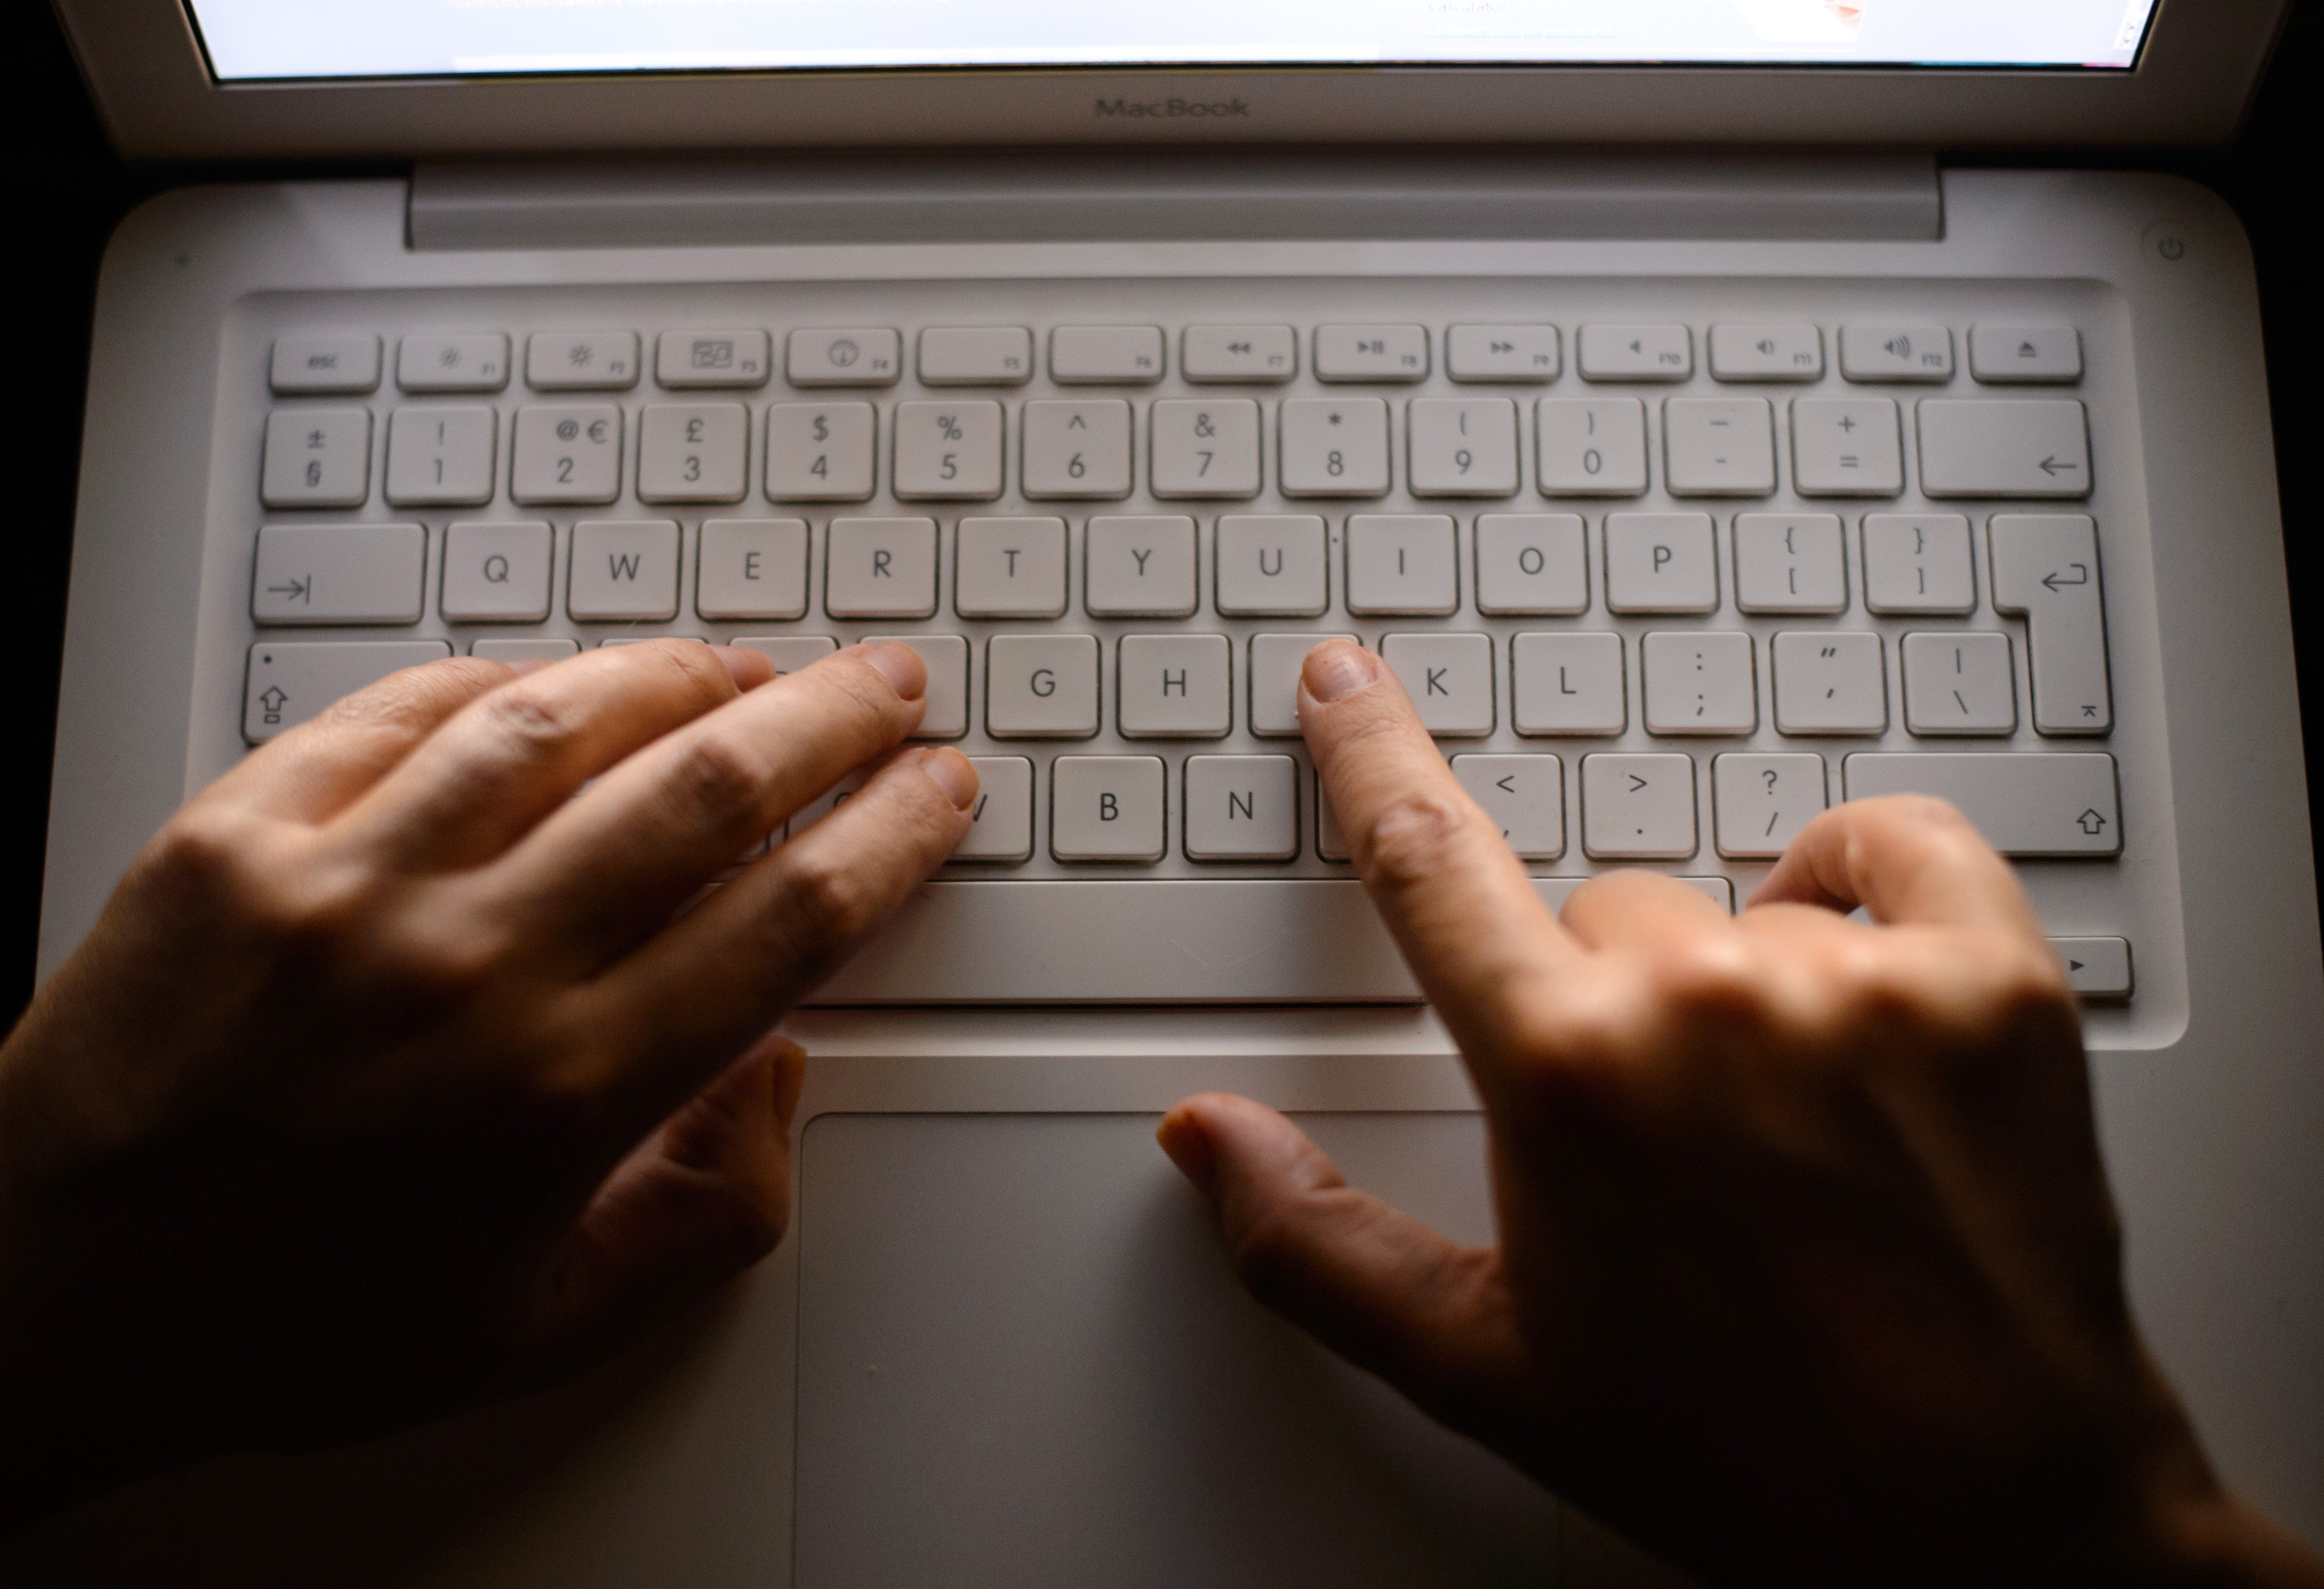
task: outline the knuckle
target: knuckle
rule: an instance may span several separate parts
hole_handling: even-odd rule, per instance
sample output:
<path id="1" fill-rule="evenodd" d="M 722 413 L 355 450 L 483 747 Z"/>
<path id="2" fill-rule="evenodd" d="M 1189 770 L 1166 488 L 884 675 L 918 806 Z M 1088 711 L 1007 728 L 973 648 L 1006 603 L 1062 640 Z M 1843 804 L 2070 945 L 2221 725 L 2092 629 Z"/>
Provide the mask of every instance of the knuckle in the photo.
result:
<path id="1" fill-rule="evenodd" d="M 666 781 L 672 797 L 690 812 L 719 819 L 756 808 L 774 779 L 774 769 L 764 755 L 737 735 L 726 733 L 706 733 L 696 735 L 679 753 Z"/>
<path id="2" fill-rule="evenodd" d="M 570 701 L 557 691 L 528 680 L 485 696 L 480 708 L 488 734 L 527 762 L 548 761 L 579 731 Z"/>
<path id="3" fill-rule="evenodd" d="M 1764 1002 L 1767 983 L 1753 948 L 1740 935 L 1731 932 L 1691 932 L 1675 935 L 1661 942 L 1647 963 L 1650 994 L 1657 1005 L 1689 1024 L 1756 1016 Z"/>
<path id="4" fill-rule="evenodd" d="M 720 704 L 736 693 L 732 678 L 711 648 L 696 642 L 673 639 L 653 641 L 628 650 L 638 651 L 650 664 L 658 664 L 673 672 L 684 691 L 698 697 L 705 710 Z"/>
<path id="5" fill-rule="evenodd" d="M 788 882 L 788 910 L 801 941 L 808 946 L 850 943 L 870 927 L 876 902 L 861 868 L 844 855 L 802 857 L 792 865 Z"/>
<path id="6" fill-rule="evenodd" d="M 1400 795 L 1378 813 L 1363 838 L 1369 872 L 1376 881 L 1391 888 L 1411 887 L 1441 874 L 1457 849 L 1465 826 L 1465 814 L 1446 797 L 1433 792 Z"/>

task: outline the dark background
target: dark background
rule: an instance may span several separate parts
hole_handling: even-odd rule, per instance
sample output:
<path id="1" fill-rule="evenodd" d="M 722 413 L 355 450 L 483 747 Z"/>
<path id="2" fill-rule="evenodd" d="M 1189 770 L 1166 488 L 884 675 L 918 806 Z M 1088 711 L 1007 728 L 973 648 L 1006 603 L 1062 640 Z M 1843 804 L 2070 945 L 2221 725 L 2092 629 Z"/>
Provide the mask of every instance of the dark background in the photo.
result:
<path id="1" fill-rule="evenodd" d="M 318 174 L 318 168 L 279 166 L 131 167 L 110 152 L 51 7 L 18 0 L 8 33 L 19 131 L 11 141 L 6 208 L 14 214 L 19 287 L 8 344 L 16 346 L 18 417 L 5 430 L 7 474 L 19 503 L 14 526 L 0 531 L 12 551 L 5 564 L 6 629 L 19 672 L 0 697 L 0 761 L 13 797 L 0 816 L 0 1012 L 10 1024 L 32 992 L 50 774 L 95 276 L 105 242 L 124 214 L 149 195 L 188 182 Z M 2223 150 L 1962 156 L 1953 163 L 2105 166 L 2169 171 L 2196 179 L 2221 195 L 2244 220 L 2256 254 L 2277 453 L 2291 478 L 2324 433 L 2324 335 L 2319 335 L 2318 263 L 2309 246 L 2324 188 L 2317 169 L 2319 100 L 2324 98 L 2324 8 L 2295 7 L 2242 134 Z M 2282 500 L 2312 812 L 2324 784 L 2324 549 L 2319 546 L 2314 494 Z"/>

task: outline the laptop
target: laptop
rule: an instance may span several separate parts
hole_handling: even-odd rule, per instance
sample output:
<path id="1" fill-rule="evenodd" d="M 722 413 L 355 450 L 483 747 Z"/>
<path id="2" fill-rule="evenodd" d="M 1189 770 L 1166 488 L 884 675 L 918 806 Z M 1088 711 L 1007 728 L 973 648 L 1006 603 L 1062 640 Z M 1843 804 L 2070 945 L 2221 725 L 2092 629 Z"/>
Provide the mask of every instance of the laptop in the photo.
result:
<path id="1" fill-rule="evenodd" d="M 2312 1540 L 2324 1540 L 2323 984 L 2282 554 L 2252 266 L 2233 216 L 2194 185 L 2133 173 L 1989 168 L 1932 151 L 2205 143 L 2234 128 L 2282 5 L 1906 0 L 1439 0 L 1374 6 L 1097 8 L 774 0 L 58 0 L 111 134 L 130 156 L 318 162 L 313 177 L 168 192 L 122 224 L 99 286 L 54 771 L 41 974 L 73 950 L 128 860 L 184 797 L 341 695 L 397 668 L 457 652 L 523 659 L 665 634 L 761 648 L 785 670 L 858 639 L 900 638 L 929 665 L 927 735 L 974 758 L 983 791 L 960 853 L 788 1025 L 812 1051 L 790 1236 L 719 1301 L 578 1384 L 346 1452 L 223 1461 L 101 1501 L 0 1551 L 0 1583 L 504 1585 L 1646 1584 L 1665 1571 L 1268 1316 L 1242 1295 L 1150 1130 L 1180 1095 L 1230 1087 L 1296 1112 L 1354 1178 L 1469 1240 L 1490 1237 L 1479 1115 L 1451 1046 L 1363 901 L 1290 709 L 1299 655 L 1327 633 L 1379 648 L 1551 902 L 1606 867 L 1650 866 L 1738 906 L 1802 823 L 1833 801 L 1901 790 L 1950 797 L 2015 862 L 2080 992 L 2135 1307 L 2229 1483 Z"/>

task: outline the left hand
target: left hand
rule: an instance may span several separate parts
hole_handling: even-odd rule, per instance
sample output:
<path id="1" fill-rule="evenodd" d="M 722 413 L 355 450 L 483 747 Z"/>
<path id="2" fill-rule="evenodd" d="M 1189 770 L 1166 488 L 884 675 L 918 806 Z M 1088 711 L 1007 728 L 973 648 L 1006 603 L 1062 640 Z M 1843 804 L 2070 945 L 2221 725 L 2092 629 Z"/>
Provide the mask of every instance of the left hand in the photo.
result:
<path id="1" fill-rule="evenodd" d="M 135 862 L 92 932 L 0 1049 L 0 1530 L 154 1466 L 247 1446 L 328 1443 L 414 1421 L 525 1386 L 599 1357 L 767 1252 L 788 1217 L 788 1132 L 804 1056 L 768 1030 L 953 850 L 967 827 L 976 774 L 955 750 L 903 750 L 841 807 L 685 914 L 675 915 L 732 861 L 856 766 L 893 750 L 921 721 L 926 671 L 908 647 L 849 648 L 780 680 L 755 653 L 666 641 L 590 652 L 530 673 L 463 657 L 393 675 L 259 750 L 174 817 Z"/>

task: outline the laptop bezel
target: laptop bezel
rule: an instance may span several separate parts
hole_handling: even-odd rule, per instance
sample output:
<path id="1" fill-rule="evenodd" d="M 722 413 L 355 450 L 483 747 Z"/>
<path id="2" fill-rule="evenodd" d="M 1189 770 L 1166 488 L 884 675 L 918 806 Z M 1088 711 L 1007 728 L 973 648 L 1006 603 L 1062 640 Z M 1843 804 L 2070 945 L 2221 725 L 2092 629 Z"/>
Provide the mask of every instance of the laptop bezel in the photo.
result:
<path id="1" fill-rule="evenodd" d="M 217 83 L 182 0 L 54 0 L 111 134 L 123 153 L 140 158 L 395 158 L 814 146 L 1412 142 L 1822 144 L 1924 148 L 2200 144 L 2230 136 L 2256 83 L 2290 0 L 2164 0 L 2137 67 L 2129 70 L 1459 65 L 1340 68 L 872 70 Z"/>

